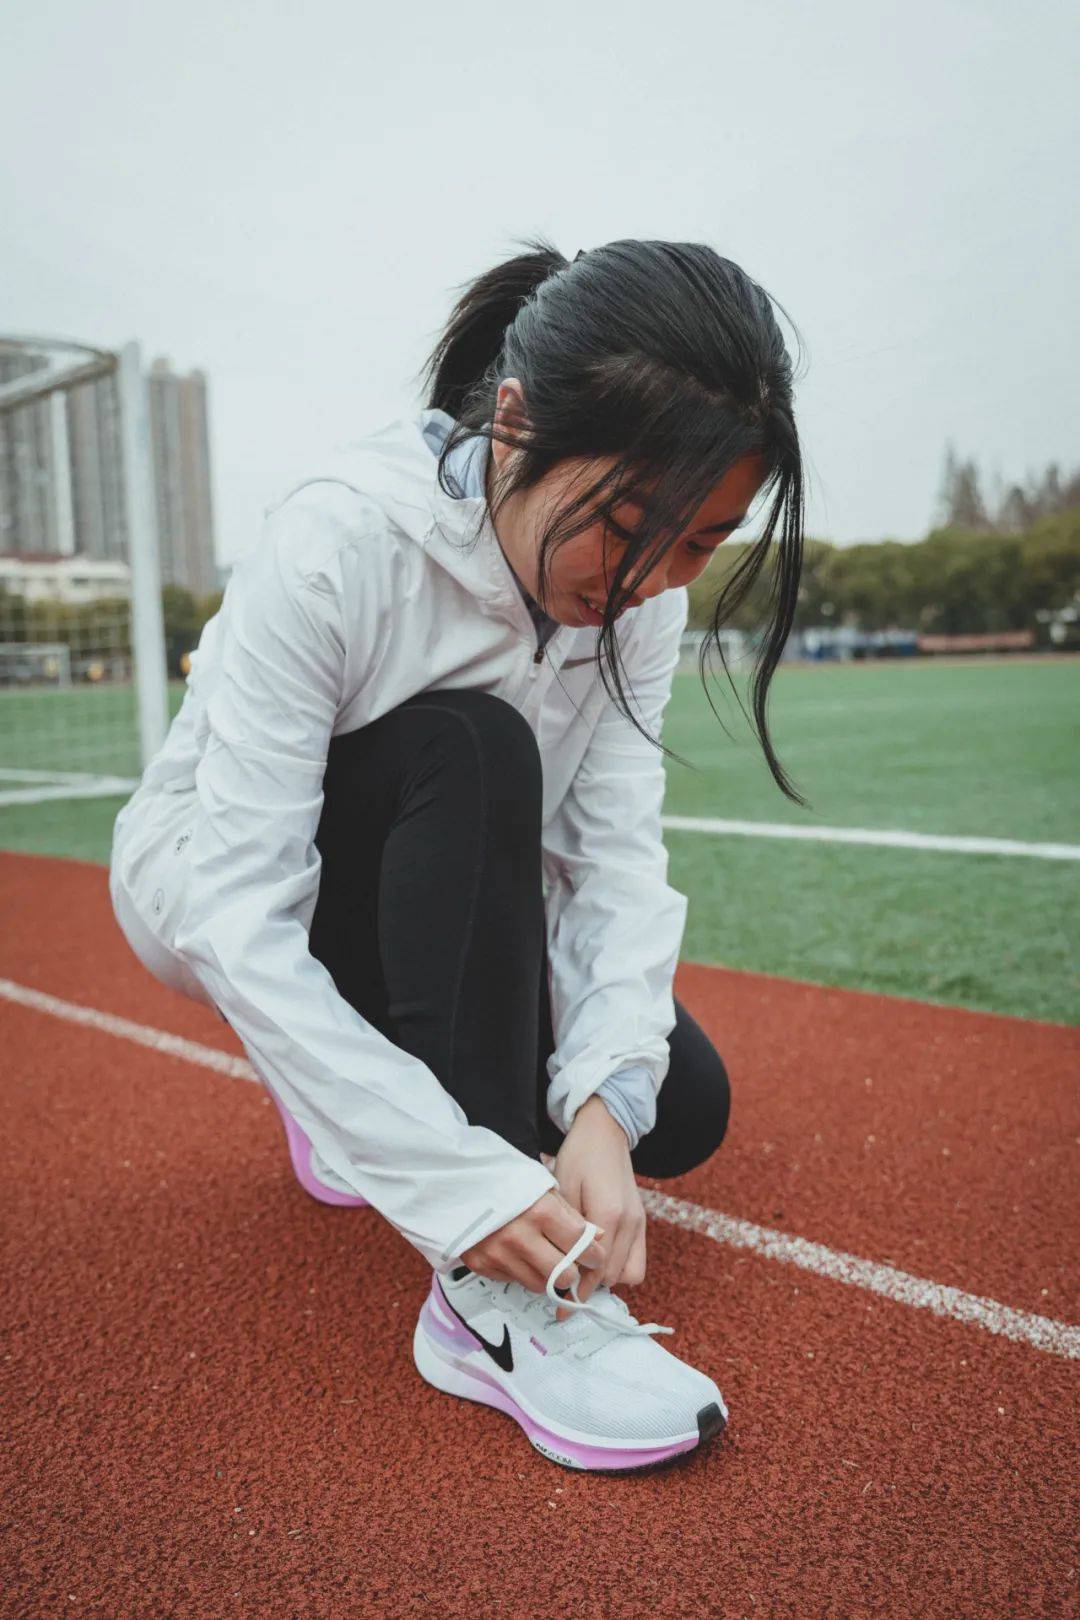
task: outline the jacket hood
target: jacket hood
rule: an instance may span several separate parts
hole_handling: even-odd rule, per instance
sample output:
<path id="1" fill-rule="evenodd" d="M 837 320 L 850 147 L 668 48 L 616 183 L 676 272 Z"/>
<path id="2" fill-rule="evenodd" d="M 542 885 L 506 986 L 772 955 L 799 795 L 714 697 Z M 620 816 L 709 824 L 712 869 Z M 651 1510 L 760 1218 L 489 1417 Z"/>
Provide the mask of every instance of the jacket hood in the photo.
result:
<path id="1" fill-rule="evenodd" d="M 344 444 L 329 456 L 327 471 L 290 488 L 289 495 L 311 482 L 339 481 L 376 503 L 393 523 L 475 596 L 486 602 L 521 612 L 521 597 L 513 572 L 500 544 L 483 497 L 451 497 L 440 487 L 437 476 L 437 456 L 453 424 L 453 417 L 439 408 L 426 408 L 416 415 L 396 418 L 361 439 Z"/>

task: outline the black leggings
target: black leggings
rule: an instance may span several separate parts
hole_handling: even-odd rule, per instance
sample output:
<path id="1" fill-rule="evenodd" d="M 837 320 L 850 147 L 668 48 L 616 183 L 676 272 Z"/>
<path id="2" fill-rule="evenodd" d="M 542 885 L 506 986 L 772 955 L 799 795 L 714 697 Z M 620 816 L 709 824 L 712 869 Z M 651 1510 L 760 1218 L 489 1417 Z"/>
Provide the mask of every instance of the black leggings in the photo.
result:
<path id="1" fill-rule="evenodd" d="M 343 997 L 394 1044 L 422 1059 L 474 1124 L 488 1127 L 531 1157 L 556 1153 L 564 1136 L 546 1114 L 547 1058 L 554 1051 L 541 878 L 541 762 L 535 736 L 526 718 L 502 698 L 482 690 L 440 690 L 416 695 L 361 729 L 331 739 L 324 777 L 324 802 L 315 841 L 322 858 L 319 892 L 310 932 L 310 953 L 325 965 Z M 656 1124 L 631 1154 L 634 1170 L 649 1176 L 675 1176 L 705 1161 L 721 1143 L 727 1127 L 731 1094 L 724 1064 L 708 1037 L 676 998 L 669 1070 L 658 1095 Z"/>

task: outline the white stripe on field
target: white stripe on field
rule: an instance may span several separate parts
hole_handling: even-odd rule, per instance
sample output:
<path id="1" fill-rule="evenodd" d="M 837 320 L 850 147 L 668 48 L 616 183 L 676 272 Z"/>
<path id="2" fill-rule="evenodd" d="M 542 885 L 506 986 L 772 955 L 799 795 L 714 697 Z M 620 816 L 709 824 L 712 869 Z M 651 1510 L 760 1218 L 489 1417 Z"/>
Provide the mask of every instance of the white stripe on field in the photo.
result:
<path id="1" fill-rule="evenodd" d="M 82 1006 L 0 977 L 0 995 L 11 1001 L 102 1031 L 229 1076 L 259 1083 L 259 1076 L 247 1060 L 203 1044 L 90 1007 Z"/>
<path id="2" fill-rule="evenodd" d="M 655 1217 L 728 1246 L 749 1250 L 764 1258 L 790 1264 L 817 1275 L 869 1291 L 898 1303 L 988 1331 L 1043 1352 L 1071 1359 L 1080 1359 L 1080 1327 L 1014 1309 L 993 1300 L 908 1274 L 890 1265 L 871 1261 L 706 1208 L 649 1188 L 640 1188 L 644 1205 Z M 231 1077 L 259 1083 L 259 1076 L 247 1060 L 208 1046 L 0 978 L 0 996 L 22 1005 L 107 1033 Z"/>
<path id="3" fill-rule="evenodd" d="M 0 793 L 0 807 L 63 799 L 73 799 L 119 795 L 130 795 L 139 784 L 138 779 L 112 774 L 24 768 L 0 764 L 0 782 L 34 784 L 21 787 L 5 787 Z"/>
<path id="4" fill-rule="evenodd" d="M 880 1295 L 895 1302 L 981 1328 L 1042 1351 L 1072 1359 L 1080 1359 L 1080 1327 L 1010 1308 L 996 1301 L 908 1274 L 890 1265 L 868 1260 L 734 1217 L 728 1216 L 648 1188 L 641 1188 L 642 1201 L 654 1216 L 734 1248 L 741 1248 Z"/>
<path id="5" fill-rule="evenodd" d="M 0 808 L 58 800 L 70 800 L 128 795 L 138 783 L 124 777 L 97 777 L 92 779 L 57 783 L 54 778 L 51 785 L 0 791 Z M 10 777 L 14 774 L 0 767 L 0 781 Z"/>
<path id="6" fill-rule="evenodd" d="M 1054 842 L 1031 842 L 993 837 L 925 834 L 900 830 L 818 826 L 722 818 L 693 817 L 671 814 L 660 817 L 662 826 L 675 830 L 725 835 L 852 844 L 973 855 L 1016 856 L 1066 861 L 1080 861 L 1080 845 Z M 41 779 L 39 787 L 0 790 L 0 808 L 57 800 L 70 800 L 129 795 L 139 786 L 139 779 L 116 776 L 78 777 L 61 773 L 17 771 L 0 767 L 0 779 Z"/>
<path id="7" fill-rule="evenodd" d="M 0 767 L 0 778 L 25 782 L 46 783 L 85 783 L 100 780 L 100 773 L 76 772 L 53 769 L 36 769 L 16 767 L 3 763 Z"/>
<path id="8" fill-rule="evenodd" d="M 719 818 L 702 818 L 671 814 L 660 817 L 665 828 L 705 833 L 881 846 L 965 854 L 985 854 L 1073 861 L 1080 860 L 1080 845 L 1050 842 L 1027 842 L 991 837 L 937 835 L 895 830 L 816 826 Z"/>

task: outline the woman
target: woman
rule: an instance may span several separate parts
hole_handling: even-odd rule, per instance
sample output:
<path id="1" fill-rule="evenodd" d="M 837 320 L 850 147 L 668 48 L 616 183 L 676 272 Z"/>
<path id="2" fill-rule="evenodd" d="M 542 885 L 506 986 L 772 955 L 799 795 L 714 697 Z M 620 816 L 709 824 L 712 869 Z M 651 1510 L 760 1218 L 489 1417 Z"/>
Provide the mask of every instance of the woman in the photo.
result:
<path id="1" fill-rule="evenodd" d="M 426 365 L 429 407 L 354 444 L 270 509 L 261 541 L 240 560 L 194 654 L 183 707 L 115 826 L 109 890 L 130 945 L 156 976 L 220 1010 L 278 1103 L 301 1182 L 326 1203 L 374 1206 L 435 1268 L 414 1332 L 414 1362 L 433 1385 L 510 1411 L 542 1453 L 568 1466 L 619 1471 L 659 1465 L 707 1440 L 728 1416 L 717 1384 L 656 1342 L 669 1328 L 637 1322 L 613 1289 L 645 1278 L 645 1216 L 634 1172 L 670 1177 L 706 1160 L 726 1134 L 730 1087 L 719 1053 L 671 992 L 688 902 L 667 883 L 660 819 L 665 784 L 659 735 L 688 611 L 687 588 L 762 491 L 773 494 L 763 533 L 719 604 L 714 631 L 775 550 L 775 615 L 755 674 L 754 709 L 769 769 L 792 799 L 765 727 L 765 694 L 792 622 L 801 562 L 801 467 L 791 403 L 791 365 L 766 294 L 735 265 L 699 244 L 620 240 L 568 261 L 542 240 L 470 284 Z"/>

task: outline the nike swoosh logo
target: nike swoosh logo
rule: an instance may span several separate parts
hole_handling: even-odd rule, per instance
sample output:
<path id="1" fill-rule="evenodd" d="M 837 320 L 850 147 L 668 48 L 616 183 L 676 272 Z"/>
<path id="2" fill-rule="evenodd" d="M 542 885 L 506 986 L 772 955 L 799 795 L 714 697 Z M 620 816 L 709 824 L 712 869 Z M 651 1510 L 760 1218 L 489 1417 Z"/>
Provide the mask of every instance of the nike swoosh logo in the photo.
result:
<path id="1" fill-rule="evenodd" d="M 587 664 L 596 664 L 596 659 L 590 655 L 590 657 L 565 659 L 559 668 L 569 668 Z"/>
<path id="2" fill-rule="evenodd" d="M 445 1291 L 440 1282 L 439 1291 L 447 1307 L 502 1370 L 512 1374 L 514 1368 L 514 1364 L 509 1329 L 508 1325 L 504 1324 L 503 1341 L 499 1344 L 491 1343 L 457 1312 L 447 1297 Z"/>

